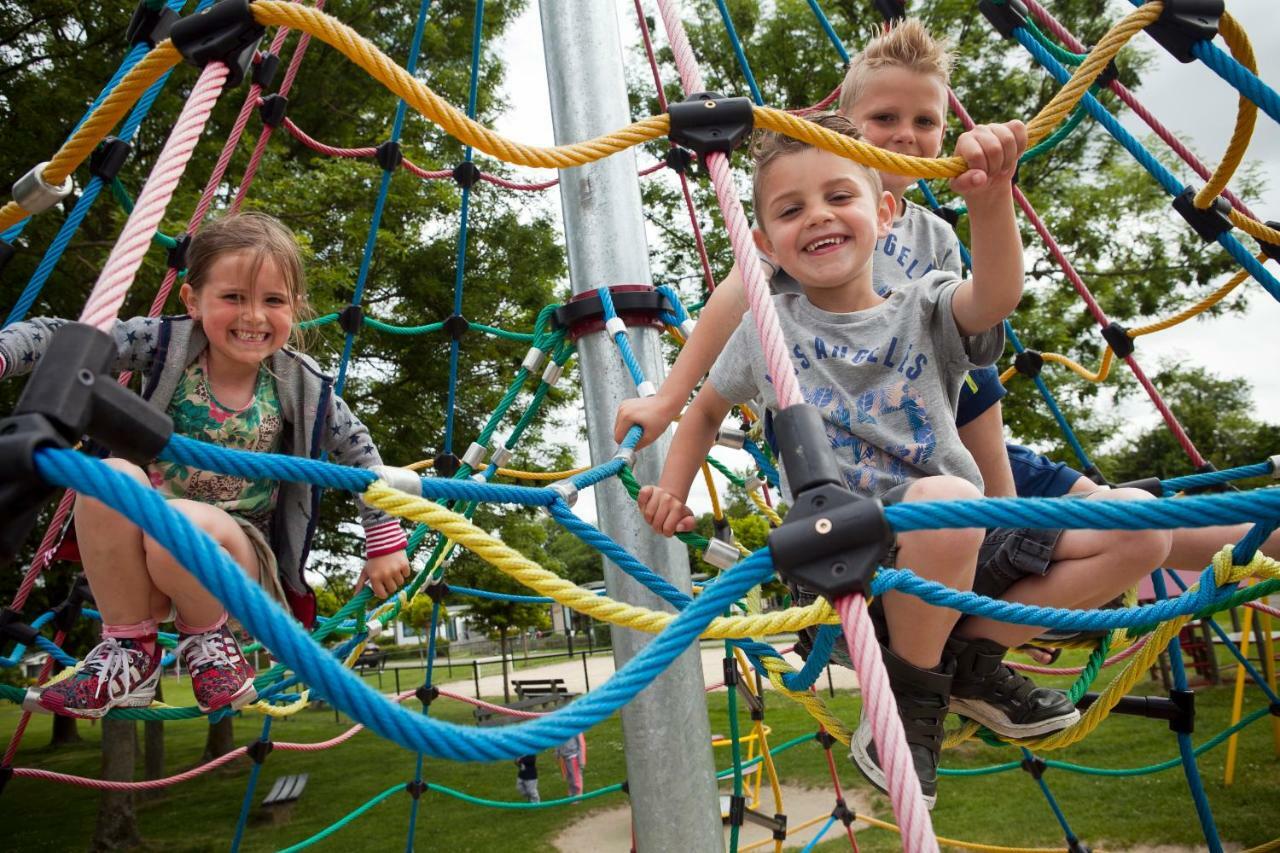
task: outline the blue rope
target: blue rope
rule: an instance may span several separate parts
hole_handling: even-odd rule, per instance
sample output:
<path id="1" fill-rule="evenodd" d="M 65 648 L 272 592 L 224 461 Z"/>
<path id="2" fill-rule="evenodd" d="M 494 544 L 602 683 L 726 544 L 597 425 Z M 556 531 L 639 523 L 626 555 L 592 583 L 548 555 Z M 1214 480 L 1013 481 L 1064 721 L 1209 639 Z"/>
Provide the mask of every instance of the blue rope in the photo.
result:
<path id="1" fill-rule="evenodd" d="M 822 839 L 834 824 L 837 818 L 833 815 L 826 822 L 816 835 L 806 845 L 800 853 L 810 853 Z"/>
<path id="2" fill-rule="evenodd" d="M 645 381 L 644 373 L 635 356 L 627 335 L 625 329 L 611 336 L 619 351 L 622 359 L 630 374 L 634 384 L 638 386 Z M 606 322 L 617 317 L 616 310 L 608 287 L 601 287 L 596 290 L 601 302 L 604 317 Z"/>
<path id="3" fill-rule="evenodd" d="M 1177 732 L 1177 740 L 1187 782 L 1202 828 L 1206 842 L 1213 853 L 1221 853 L 1222 849 L 1212 811 L 1200 778 L 1190 735 L 1185 732 Z M 1179 691 L 1187 691 L 1187 683 L 1180 642 L 1176 634 L 1169 640 L 1168 649 L 1175 689 Z M 1161 603 L 1168 598 L 1163 573 L 1157 571 L 1152 574 L 1153 587 Z"/>
<path id="4" fill-rule="evenodd" d="M 262 765 L 261 761 L 254 761 L 247 783 L 231 846 L 232 853 L 238 853 L 250 811 Z M 260 741 L 268 742 L 272 720 L 272 716 L 266 715 L 264 721 Z"/>
<path id="5" fill-rule="evenodd" d="M 384 169 L 367 236 L 351 304 L 359 305 L 362 300 L 382 217 L 389 191 L 393 171 Z M 432 0 L 422 0 L 419 9 L 405 70 L 412 76 L 416 70 L 427 14 Z M 353 349 L 356 329 L 346 332 L 334 393 L 341 395 L 345 385 L 347 369 Z M 404 99 L 398 99 L 389 142 L 399 142 L 408 105 Z"/>
<path id="6" fill-rule="evenodd" d="M 761 474 L 763 474 L 770 485 L 780 488 L 780 476 L 777 469 L 755 442 L 747 438 L 744 442 L 744 449 L 752 458 Z"/>
<path id="7" fill-rule="evenodd" d="M 525 723 L 484 731 L 428 718 L 394 706 L 322 651 L 232 560 L 214 541 L 169 507 L 158 494 L 95 460 L 72 451 L 41 449 L 34 460 L 41 476 L 48 482 L 71 487 L 124 513 L 169 551 L 261 641 L 318 691 L 330 697 L 335 706 L 385 738 L 409 750 L 458 761 L 493 761 L 545 750 L 602 721 L 644 689 L 703 632 L 712 619 L 749 590 L 773 576 L 769 554 L 762 550 L 730 569 L 600 688 L 547 716 Z"/>
<path id="8" fill-rule="evenodd" d="M 1091 94 L 1086 93 L 1080 101 L 1089 112 L 1148 172 L 1171 196 L 1178 196 L 1185 188 L 1135 137 L 1122 127 L 1112 114 Z M 1280 301 L 1280 284 L 1229 231 L 1217 236 L 1216 241 L 1276 299 Z M 1071 75 L 1023 26 L 1013 31 L 1016 38 L 1060 84 L 1065 84 Z"/>
<path id="9" fill-rule="evenodd" d="M 1078 840 L 1072 831 L 1066 817 L 1042 776 L 1043 775 L 1033 777 L 1041 792 L 1064 832 L 1069 843 L 1074 845 Z M 1022 746 L 1021 751 L 1026 762 L 1034 762 L 1037 758 L 1026 748 Z"/>
<path id="10" fill-rule="evenodd" d="M 808 4 L 843 62 L 847 64 L 850 60 L 850 56 L 833 27 L 818 4 L 816 0 L 808 0 Z"/>
<path id="11" fill-rule="evenodd" d="M 759 106 L 763 106 L 764 102 L 761 93 L 746 57 L 744 50 L 728 9 L 724 0 L 716 0 L 716 4 L 728 35 L 740 69 L 748 85 L 754 103 Z"/>
<path id="12" fill-rule="evenodd" d="M 1236 480 L 1268 475 L 1274 473 L 1275 465 L 1269 461 L 1208 473 L 1190 475 L 1162 480 L 1161 485 L 1166 497 L 1181 491 L 1216 485 Z"/>

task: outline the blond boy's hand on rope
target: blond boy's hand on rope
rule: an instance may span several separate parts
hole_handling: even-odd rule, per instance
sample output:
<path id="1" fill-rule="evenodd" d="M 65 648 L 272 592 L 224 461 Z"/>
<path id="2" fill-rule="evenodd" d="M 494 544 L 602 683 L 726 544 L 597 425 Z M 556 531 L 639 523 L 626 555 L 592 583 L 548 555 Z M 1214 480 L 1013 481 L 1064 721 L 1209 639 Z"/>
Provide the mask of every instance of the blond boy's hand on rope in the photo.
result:
<path id="1" fill-rule="evenodd" d="M 691 509 L 686 506 L 683 499 L 659 486 L 648 485 L 642 488 L 638 496 L 639 506 L 646 522 L 658 533 L 668 537 L 680 532 L 691 532 L 694 528 L 696 519 Z"/>
<path id="2" fill-rule="evenodd" d="M 644 398 L 633 398 L 625 400 L 620 404 L 616 416 L 614 428 L 614 439 L 616 443 L 621 444 L 630 428 L 636 425 L 642 426 L 643 433 L 635 449 L 641 449 L 655 441 L 667 428 L 679 412 L 680 404 L 678 400 L 673 406 L 659 392 L 656 396 Z"/>
<path id="3" fill-rule="evenodd" d="M 368 559 L 356 585 L 357 591 L 367 580 L 377 598 L 385 599 L 394 594 L 411 576 L 411 567 L 405 551 L 402 550 Z"/>
<path id="4" fill-rule="evenodd" d="M 978 125 L 958 137 L 954 153 L 966 161 L 969 170 L 950 181 L 951 189 L 971 204 L 984 201 L 988 197 L 1006 197 L 1020 157 L 1027 145 L 1026 127 L 1020 120 L 1013 120 L 1002 124 Z"/>

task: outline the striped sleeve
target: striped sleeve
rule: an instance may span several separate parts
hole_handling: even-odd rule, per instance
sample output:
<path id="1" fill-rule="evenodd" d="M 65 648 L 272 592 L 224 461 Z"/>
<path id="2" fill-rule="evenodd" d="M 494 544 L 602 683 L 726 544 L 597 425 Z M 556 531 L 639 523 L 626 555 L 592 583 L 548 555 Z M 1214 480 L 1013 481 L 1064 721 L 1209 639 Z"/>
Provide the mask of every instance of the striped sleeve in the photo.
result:
<path id="1" fill-rule="evenodd" d="M 371 525 L 366 528 L 366 558 L 370 559 L 382 556 L 406 549 L 407 545 L 407 539 L 397 519 L 391 520 Z"/>

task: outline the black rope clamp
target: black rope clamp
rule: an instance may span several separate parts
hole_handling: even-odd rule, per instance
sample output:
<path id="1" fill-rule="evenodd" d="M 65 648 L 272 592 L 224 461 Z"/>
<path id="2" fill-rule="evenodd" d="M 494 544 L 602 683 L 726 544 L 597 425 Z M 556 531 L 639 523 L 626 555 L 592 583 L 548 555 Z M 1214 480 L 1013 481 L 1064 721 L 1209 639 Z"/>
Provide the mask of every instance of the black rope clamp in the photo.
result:
<path id="1" fill-rule="evenodd" d="M 1163 8 L 1158 18 L 1146 27 L 1148 34 L 1180 62 L 1189 63 L 1195 59 L 1191 49 L 1199 41 L 1213 39 L 1219 32 L 1220 19 L 1225 9 L 1224 0 L 1163 0 Z"/>
<path id="2" fill-rule="evenodd" d="M 69 632 L 78 620 L 82 612 L 83 605 L 94 601 L 87 579 L 82 572 L 76 578 L 66 598 L 53 609 L 53 622 L 57 630 L 64 632 Z"/>
<path id="3" fill-rule="evenodd" d="M 1014 361 L 1015 370 L 1020 374 L 1029 378 L 1034 378 L 1040 375 L 1044 364 L 1043 355 L 1038 350 L 1026 349 L 1016 355 Z"/>
<path id="4" fill-rule="evenodd" d="M 1068 853 L 1092 853 L 1091 848 L 1077 838 L 1067 838 L 1068 846 Z"/>
<path id="5" fill-rule="evenodd" d="M 424 591 L 432 601 L 438 604 L 449 594 L 449 586 L 443 579 L 436 579 L 427 584 Z"/>
<path id="6" fill-rule="evenodd" d="M 1280 718 L 1280 702 L 1274 702 L 1269 705 L 1268 710 L 1269 714 L 1276 717 Z"/>
<path id="7" fill-rule="evenodd" d="M 384 171 L 391 172 L 400 166 L 403 161 L 403 150 L 401 144 L 394 140 L 387 140 L 375 148 L 375 158 Z"/>
<path id="8" fill-rule="evenodd" d="M 1128 333 L 1128 328 L 1113 320 L 1101 330 L 1101 334 L 1105 341 L 1119 358 L 1126 358 L 1134 352 L 1135 346 L 1134 340 Z"/>
<path id="9" fill-rule="evenodd" d="M 787 823 L 788 819 L 786 814 L 779 813 L 774 815 L 774 826 L 772 834 L 772 838 L 776 841 L 785 841 L 787 838 Z"/>
<path id="10" fill-rule="evenodd" d="M 1006 40 L 1015 39 L 1014 30 L 1027 24 L 1027 10 L 1024 4 L 1018 0 L 979 0 L 979 10 L 998 33 Z"/>
<path id="11" fill-rule="evenodd" d="M 8 264 L 17 253 L 16 247 L 10 242 L 5 240 L 0 240 L 0 272 L 2 272 Z"/>
<path id="12" fill-rule="evenodd" d="M 347 305 L 339 312 L 338 323 L 341 329 L 348 335 L 357 335 L 363 325 L 363 310 L 360 304 L 353 303 Z"/>
<path id="13" fill-rule="evenodd" d="M 670 104 L 668 110 L 670 122 L 669 140 L 691 150 L 701 157 L 710 152 L 730 153 L 742 144 L 753 129 L 753 104 L 746 97 L 728 98 L 716 92 L 700 92 L 692 95 L 681 102 Z"/>
<path id="14" fill-rule="evenodd" d="M 460 340 L 470 327 L 469 321 L 461 314 L 452 314 L 443 321 L 443 330 L 449 335 L 452 340 Z"/>
<path id="15" fill-rule="evenodd" d="M 7 472 L 0 488 L 0 563 L 12 560 L 34 523 L 42 502 L 54 491 L 36 471 L 35 454 L 41 447 L 69 447 L 87 434 L 122 457 L 142 465 L 156 457 L 172 433 L 172 420 L 106 375 L 117 357 L 117 347 L 111 336 L 89 325 L 69 322 L 55 331 L 44 356 L 40 359 L 11 416 L 0 421 L 0 470 Z"/>
<path id="16" fill-rule="evenodd" d="M 280 64 L 280 57 L 274 52 L 265 52 L 259 54 L 252 71 L 251 82 L 263 89 L 269 89 L 273 83 Z"/>
<path id="17" fill-rule="evenodd" d="M 1095 80 L 1093 85 L 1100 88 L 1106 88 L 1119 77 L 1119 73 L 1114 56 L 1107 64 L 1104 69 Z"/>
<path id="18" fill-rule="evenodd" d="M 674 308 L 665 295 L 648 285 L 623 284 L 610 286 L 609 291 L 616 314 L 630 327 L 645 325 L 661 329 L 663 325 L 660 314 L 665 313 L 674 313 Z M 598 289 L 579 293 L 555 310 L 552 317 L 553 328 L 567 330 L 571 340 L 576 340 L 585 335 L 605 328 L 605 313 Z"/>
<path id="19" fill-rule="evenodd" d="M 272 741 L 267 739 L 258 739 L 248 746 L 246 752 L 255 764 L 262 764 L 268 755 L 272 752 L 274 745 Z"/>
<path id="20" fill-rule="evenodd" d="M 1096 465 L 1090 463 L 1081 473 L 1090 480 L 1100 486 L 1109 486 L 1110 484 L 1105 476 Z"/>
<path id="21" fill-rule="evenodd" d="M 1271 243 L 1259 240 L 1259 247 L 1262 253 L 1268 258 L 1272 260 L 1280 260 L 1280 243 Z M 1280 230 L 1280 222 L 1269 220 L 1264 223 L 1273 230 Z"/>
<path id="22" fill-rule="evenodd" d="M 1163 489 L 1160 478 L 1156 477 L 1147 477 L 1131 481 L 1116 484 L 1116 488 L 1130 488 L 1139 489 L 1147 492 L 1158 498 L 1163 497 Z"/>
<path id="23" fill-rule="evenodd" d="M 115 178 L 131 153 L 132 148 L 131 143 L 113 136 L 107 136 L 91 155 L 89 163 L 90 174 L 108 182 Z"/>
<path id="24" fill-rule="evenodd" d="M 145 43 L 152 48 L 169 37 L 172 27 L 179 18 L 177 13 L 164 4 L 158 8 L 151 8 L 151 3 L 147 0 L 139 0 L 126 31 L 126 42 L 131 45 Z"/>
<path id="25" fill-rule="evenodd" d="M 743 826 L 746 809 L 746 801 L 744 795 L 730 795 L 729 810 L 727 823 L 732 826 Z"/>
<path id="26" fill-rule="evenodd" d="M 815 734 L 814 739 L 821 745 L 824 750 L 830 750 L 837 741 L 826 729 L 821 729 Z"/>
<path id="27" fill-rule="evenodd" d="M 259 107 L 259 112 L 264 125 L 273 128 L 277 127 L 284 121 L 289 105 L 289 100 L 287 96 L 274 93 L 264 97 Z"/>
<path id="28" fill-rule="evenodd" d="M 204 11 L 186 16 L 173 24 L 170 34 L 171 42 L 188 63 L 202 69 L 212 61 L 221 61 L 229 67 L 224 89 L 236 88 L 250 70 L 259 43 L 265 32 L 265 27 L 255 22 L 249 0 L 219 0 Z"/>
<path id="29" fill-rule="evenodd" d="M 17 643 L 27 646 L 34 645 L 40 633 L 23 621 L 19 612 L 9 607 L 0 608 L 0 637 L 13 640 Z"/>
<path id="30" fill-rule="evenodd" d="M 885 518 L 882 504 L 878 500 L 858 497 L 848 491 L 829 442 L 819 410 L 810 404 L 797 404 L 782 410 L 773 420 L 778 445 L 782 450 L 782 461 L 794 494 L 794 503 L 783 524 L 770 533 L 768 544 L 774 564 L 785 577 L 832 599 L 868 589 L 873 574 L 895 539 Z"/>
<path id="31" fill-rule="evenodd" d="M 185 232 L 178 234 L 175 238 L 175 246 L 169 249 L 167 255 L 167 263 L 169 267 L 178 270 L 182 270 L 186 268 L 186 262 L 187 254 L 191 241 L 191 235 Z"/>
<path id="32" fill-rule="evenodd" d="M 1231 230 L 1233 226 L 1229 218 L 1231 208 L 1229 202 L 1221 196 L 1216 197 L 1208 209 L 1197 208 L 1194 203 L 1195 188 L 1188 186 L 1172 201 L 1172 206 L 1206 243 L 1215 241 L 1218 236 Z"/>
<path id="33" fill-rule="evenodd" d="M 414 780 L 406 784 L 405 789 L 413 799 L 417 800 L 425 792 L 429 790 L 429 784 L 422 780 Z"/>
<path id="34" fill-rule="evenodd" d="M 873 0 L 873 5 L 885 21 L 890 23 L 904 19 L 906 16 L 906 0 Z"/>
<path id="35" fill-rule="evenodd" d="M 424 684 L 415 689 L 415 697 L 421 702 L 424 707 L 429 706 L 439 695 L 439 688 L 433 685 L 429 686 Z"/>
<path id="36" fill-rule="evenodd" d="M 7 784 L 14 774 L 14 769 L 12 765 L 6 765 L 0 768 L 0 792 L 2 794 Z"/>
<path id="37" fill-rule="evenodd" d="M 433 467 L 437 475 L 446 478 L 452 478 L 460 468 L 461 464 L 459 459 L 454 453 L 442 451 L 433 458 Z"/>
<path id="38" fill-rule="evenodd" d="M 452 178 L 458 186 L 465 189 L 474 186 L 480 179 L 480 169 L 473 161 L 465 160 L 458 163 L 452 170 Z"/>
<path id="39" fill-rule="evenodd" d="M 1195 727 L 1195 693 L 1191 690 L 1172 690 L 1168 696 L 1176 711 L 1169 722 L 1170 730 L 1177 733 L 1190 734 L 1194 733 Z"/>
<path id="40" fill-rule="evenodd" d="M 736 687 L 739 682 L 740 672 L 737 666 L 735 658 L 727 657 L 722 660 L 722 666 L 725 686 L 731 689 Z"/>
<path id="41" fill-rule="evenodd" d="M 725 542 L 729 544 L 733 544 L 733 533 L 727 517 L 722 517 L 717 519 L 713 519 L 713 538 Z"/>
<path id="42" fill-rule="evenodd" d="M 672 145 L 663 157 L 666 167 L 680 174 L 692 173 L 694 160 L 694 154 L 687 149 Z"/>
<path id="43" fill-rule="evenodd" d="M 849 809 L 843 798 L 837 798 L 836 804 L 831 814 L 832 817 L 838 819 L 846 827 L 852 824 L 856 818 L 856 813 Z"/>
<path id="44" fill-rule="evenodd" d="M 1042 758 L 1033 755 L 1023 759 L 1020 763 L 1021 769 L 1029 774 L 1032 778 L 1037 780 L 1041 779 L 1047 767 L 1046 763 Z"/>

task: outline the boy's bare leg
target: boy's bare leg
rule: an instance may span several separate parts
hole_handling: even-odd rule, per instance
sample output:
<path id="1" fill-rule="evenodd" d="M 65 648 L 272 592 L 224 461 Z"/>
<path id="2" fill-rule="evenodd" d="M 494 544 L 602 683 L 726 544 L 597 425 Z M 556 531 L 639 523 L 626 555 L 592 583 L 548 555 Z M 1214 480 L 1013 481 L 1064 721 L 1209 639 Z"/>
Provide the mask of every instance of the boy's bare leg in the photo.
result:
<path id="1" fill-rule="evenodd" d="M 1168 530 L 1068 530 L 1063 532 L 1053 553 L 1053 563 L 1045 575 L 1028 577 L 1015 583 L 1000 598 L 1005 601 L 1054 607 L 1091 608 L 1108 602 L 1164 563 L 1172 538 Z M 956 631 L 957 636 L 992 640 L 1006 647 L 1018 646 L 1042 633 L 1045 627 L 1020 625 L 974 616 L 964 621 Z M 1149 493 L 1136 489 L 1095 490 L 1087 500 L 1154 500 Z"/>
<path id="2" fill-rule="evenodd" d="M 936 581 L 954 589 L 967 590 L 972 587 L 976 558 L 984 536 L 982 528 L 915 531 L 900 535 L 897 564 L 927 579 Z M 883 596 L 885 617 L 888 628 L 890 649 L 905 661 L 922 669 L 934 669 L 940 662 L 944 645 L 961 614 L 955 610 L 934 606 L 906 593 L 890 591 Z M 906 492 L 903 502 L 976 499 L 983 497 L 976 487 L 961 478 L 937 476 L 916 480 Z"/>
<path id="3" fill-rule="evenodd" d="M 142 531 L 136 524 L 102 502 L 79 493 L 76 498 L 74 513 L 78 545 L 84 571 L 94 596 L 95 603 L 105 625 L 135 625 L 150 618 L 150 598 L 153 587 L 146 565 Z M 112 458 L 104 460 L 104 464 L 150 488 L 149 480 L 141 468 L 125 460 Z"/>

